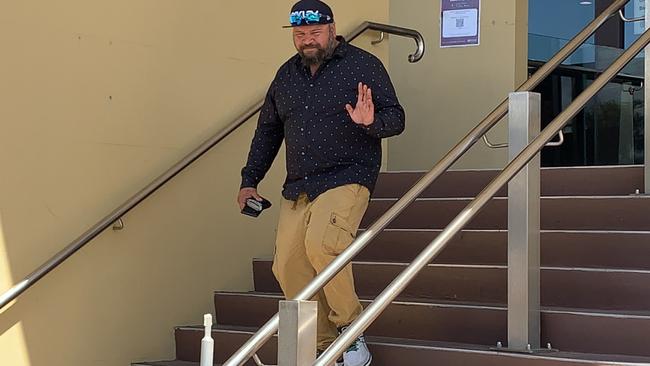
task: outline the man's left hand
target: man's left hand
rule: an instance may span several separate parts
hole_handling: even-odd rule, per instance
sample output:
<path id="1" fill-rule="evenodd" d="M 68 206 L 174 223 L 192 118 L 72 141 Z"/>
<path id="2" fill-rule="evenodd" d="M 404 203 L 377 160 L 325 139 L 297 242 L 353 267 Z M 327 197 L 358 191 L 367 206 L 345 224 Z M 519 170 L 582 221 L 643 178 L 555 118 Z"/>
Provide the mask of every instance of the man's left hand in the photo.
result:
<path id="1" fill-rule="evenodd" d="M 370 126 L 374 121 L 374 104 L 372 100 L 372 93 L 370 88 L 366 85 L 360 82 L 358 85 L 358 97 L 356 106 L 354 109 L 349 103 L 345 106 L 352 120 L 356 123 L 363 126 Z"/>

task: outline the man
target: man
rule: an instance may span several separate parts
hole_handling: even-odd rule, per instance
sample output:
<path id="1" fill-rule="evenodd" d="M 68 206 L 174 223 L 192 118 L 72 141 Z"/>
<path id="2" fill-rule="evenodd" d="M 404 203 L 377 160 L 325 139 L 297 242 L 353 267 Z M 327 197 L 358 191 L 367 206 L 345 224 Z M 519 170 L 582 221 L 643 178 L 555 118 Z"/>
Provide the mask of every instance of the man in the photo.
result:
<path id="1" fill-rule="evenodd" d="M 380 169 L 381 159 L 381 139 L 403 132 L 405 117 L 385 68 L 375 56 L 347 43 L 342 37 L 337 37 L 332 10 L 323 2 L 316 0 L 301 0 L 292 7 L 290 18 L 294 44 L 298 53 L 281 66 L 267 93 L 246 165 L 242 170 L 242 182 L 237 201 L 242 209 L 249 198 L 262 199 L 256 189 L 270 167 L 282 143 L 286 141 L 286 162 L 287 174 L 284 186 L 276 242 L 273 271 L 286 297 L 291 299 L 352 242 L 366 209 Z M 315 298 L 318 303 L 318 352 L 323 351 L 363 310 L 355 291 L 352 272 L 349 264 Z M 362 335 L 346 351 L 336 365 L 355 366 L 368 366 L 372 359 Z"/>

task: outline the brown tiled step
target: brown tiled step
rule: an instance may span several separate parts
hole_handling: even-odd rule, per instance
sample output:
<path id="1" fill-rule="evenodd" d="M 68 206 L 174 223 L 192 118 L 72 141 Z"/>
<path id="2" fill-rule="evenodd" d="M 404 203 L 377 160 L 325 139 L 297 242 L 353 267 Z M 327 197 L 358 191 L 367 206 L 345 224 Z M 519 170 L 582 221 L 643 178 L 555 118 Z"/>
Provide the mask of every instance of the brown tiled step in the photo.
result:
<path id="1" fill-rule="evenodd" d="M 650 231 L 640 232 L 598 231 L 541 231 L 541 265 L 553 267 L 570 267 L 636 269 L 650 270 Z M 457 264 L 493 264 L 502 265 L 507 263 L 507 230 L 467 230 L 462 232 L 434 259 L 434 263 Z M 355 258 L 359 261 L 372 261 L 409 263 L 439 234 L 441 230 L 390 229 L 381 233 Z"/>
<path id="2" fill-rule="evenodd" d="M 650 359 L 642 357 L 620 356 L 560 352 L 536 355 L 530 355 L 496 352 L 487 347 L 453 343 L 422 341 L 394 338 L 368 336 L 367 340 L 373 356 L 372 366 L 410 366 L 414 365 L 477 366 L 634 366 L 647 365 Z M 248 327 L 225 327 L 225 329 L 214 329 L 212 335 L 220 349 L 216 351 L 215 362 L 223 362 L 239 348 L 244 342 L 250 338 L 256 329 Z M 203 336 L 203 328 L 198 327 L 177 327 L 175 332 L 177 355 L 179 359 L 198 361 L 200 352 L 197 346 Z M 275 364 L 277 357 L 277 338 L 273 337 L 259 354 L 265 364 Z M 198 366 L 198 363 L 186 363 L 178 366 Z M 165 365 L 150 364 L 154 366 L 169 366 Z M 249 362 L 246 366 L 254 364 Z"/>
<path id="3" fill-rule="evenodd" d="M 650 311 L 650 271 L 571 268 L 553 268 L 543 267 L 541 271 L 541 302 L 543 306 L 589 309 L 646 311 Z M 505 304 L 507 300 L 507 267 L 491 265 L 451 265 L 431 264 L 426 266 L 400 296 L 407 299 L 422 298 L 443 301 L 475 302 L 497 304 Z M 407 264 L 354 262 L 353 267 L 356 289 L 359 296 L 371 298 L 376 296 L 384 289 L 406 268 Z M 272 273 L 270 260 L 257 259 L 253 265 L 255 291 L 280 294 L 280 288 Z"/>
<path id="4" fill-rule="evenodd" d="M 174 360 L 172 361 L 163 361 L 147 362 L 133 363 L 130 365 L 135 366 L 199 366 L 199 362 L 197 361 L 198 362 L 182 361 Z M 220 364 L 213 364 L 216 366 L 222 365 Z"/>
<path id="5" fill-rule="evenodd" d="M 541 201 L 541 228 L 548 230 L 650 230 L 650 196 L 621 196 L 619 197 L 544 197 Z M 388 228 L 421 229 L 438 229 L 446 227 L 457 214 L 470 203 L 470 199 L 455 199 L 418 199 L 407 208 L 390 224 Z M 495 198 L 488 203 L 482 212 L 477 215 L 466 229 L 505 229 L 507 225 L 507 198 Z M 397 201 L 393 199 L 373 199 L 370 203 L 361 225 L 365 229 L 391 207 Z"/>
<path id="6" fill-rule="evenodd" d="M 488 346 L 507 339 L 507 313 L 504 307 L 436 303 L 432 302 L 393 302 L 368 329 L 368 335 L 446 342 L 475 344 Z M 576 312 L 544 309 L 541 316 L 542 330 L 542 344 L 550 343 L 561 351 L 589 353 L 628 355 L 650 357 L 650 337 L 646 337 L 650 324 L 650 315 L 635 315 L 610 312 Z M 276 295 L 229 293 L 216 293 L 215 298 L 215 305 L 218 324 L 259 327 L 277 312 L 277 302 L 282 298 Z M 362 304 L 367 307 L 368 301 L 363 300 Z"/>
<path id="7" fill-rule="evenodd" d="M 593 195 L 625 195 L 635 193 L 636 189 L 643 191 L 643 166 L 611 166 L 603 167 L 542 168 L 541 173 L 541 194 L 545 196 L 557 196 L 576 195 L 580 196 Z M 422 193 L 421 197 L 475 197 L 500 171 L 494 170 L 467 170 L 455 171 L 451 170 L 445 173 L 435 181 Z M 388 172 L 380 174 L 373 197 L 393 198 L 402 196 L 423 176 L 425 172 Z M 506 196 L 508 191 L 504 188 L 499 192 L 499 196 Z"/>
<path id="8" fill-rule="evenodd" d="M 212 337 L 214 340 L 214 356 L 213 361 L 216 363 L 223 363 L 251 336 L 256 329 L 250 327 L 246 327 L 222 325 L 216 325 L 212 331 Z M 203 327 L 199 326 L 184 326 L 175 328 L 176 359 L 188 362 L 200 362 L 200 346 L 204 333 Z M 265 344 L 257 353 L 264 363 L 272 365 L 276 364 L 277 356 L 277 341 L 275 337 Z M 255 366 L 257 365 L 251 360 L 245 363 L 245 366 Z"/>

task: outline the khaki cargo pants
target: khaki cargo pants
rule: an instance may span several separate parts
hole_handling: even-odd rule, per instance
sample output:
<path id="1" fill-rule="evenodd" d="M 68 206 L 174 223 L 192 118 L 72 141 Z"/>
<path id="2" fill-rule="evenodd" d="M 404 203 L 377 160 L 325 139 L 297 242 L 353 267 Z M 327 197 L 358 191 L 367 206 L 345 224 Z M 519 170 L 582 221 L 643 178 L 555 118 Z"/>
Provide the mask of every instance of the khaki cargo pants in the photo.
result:
<path id="1" fill-rule="evenodd" d="M 368 189 L 358 184 L 350 184 L 332 189 L 321 194 L 313 201 L 309 201 L 306 195 L 302 194 L 297 201 L 283 200 L 278 224 L 273 271 L 287 299 L 293 298 L 301 290 L 339 254 L 351 244 L 368 205 L 370 195 Z M 361 313 L 362 307 L 355 291 L 351 265 L 348 265 L 313 298 L 318 304 L 318 349 L 323 350 L 338 336 L 337 327 L 348 325 Z"/>

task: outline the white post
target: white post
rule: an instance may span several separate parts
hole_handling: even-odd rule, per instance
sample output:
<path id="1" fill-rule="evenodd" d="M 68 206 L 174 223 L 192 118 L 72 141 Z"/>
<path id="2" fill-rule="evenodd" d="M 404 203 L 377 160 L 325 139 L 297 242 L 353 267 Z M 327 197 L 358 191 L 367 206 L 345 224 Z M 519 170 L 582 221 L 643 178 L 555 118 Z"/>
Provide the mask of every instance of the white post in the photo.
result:
<path id="1" fill-rule="evenodd" d="M 212 318 L 212 314 L 204 314 L 204 336 L 201 342 L 201 351 L 200 366 L 213 366 L 214 341 L 211 336 Z"/>

